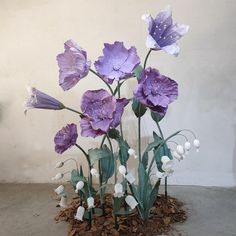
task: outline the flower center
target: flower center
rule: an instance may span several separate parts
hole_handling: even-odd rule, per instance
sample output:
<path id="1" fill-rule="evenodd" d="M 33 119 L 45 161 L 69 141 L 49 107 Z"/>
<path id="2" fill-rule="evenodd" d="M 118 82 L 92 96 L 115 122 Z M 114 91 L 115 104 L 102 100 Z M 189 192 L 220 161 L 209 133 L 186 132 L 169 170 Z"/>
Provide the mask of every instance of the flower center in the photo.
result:
<path id="1" fill-rule="evenodd" d="M 114 68 L 113 69 L 116 71 L 118 71 L 120 68 L 120 66 L 116 65 L 112 67 Z"/>

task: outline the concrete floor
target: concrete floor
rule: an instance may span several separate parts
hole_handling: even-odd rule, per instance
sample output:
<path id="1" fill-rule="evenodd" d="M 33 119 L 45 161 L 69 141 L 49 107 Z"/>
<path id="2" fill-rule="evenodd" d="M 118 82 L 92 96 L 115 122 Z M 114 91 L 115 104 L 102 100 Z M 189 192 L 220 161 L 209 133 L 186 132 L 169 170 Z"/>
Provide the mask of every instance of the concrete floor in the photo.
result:
<path id="1" fill-rule="evenodd" d="M 59 209 L 55 207 L 57 203 L 54 198 L 53 190 L 56 186 L 55 185 L 35 184 L 0 184 L 0 236 L 67 236 L 67 226 L 65 222 L 55 223 L 54 218 Z M 188 220 L 183 224 L 176 224 L 172 235 L 185 236 L 236 236 L 236 189 L 212 188 L 184 186 L 169 186 L 169 193 L 185 202 L 188 213 Z"/>

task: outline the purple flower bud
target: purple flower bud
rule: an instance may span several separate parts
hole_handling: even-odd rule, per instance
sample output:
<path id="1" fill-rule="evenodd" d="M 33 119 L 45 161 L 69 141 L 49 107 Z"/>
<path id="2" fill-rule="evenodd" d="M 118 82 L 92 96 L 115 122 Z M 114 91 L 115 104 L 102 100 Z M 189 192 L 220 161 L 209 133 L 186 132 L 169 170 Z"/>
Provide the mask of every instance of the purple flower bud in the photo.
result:
<path id="1" fill-rule="evenodd" d="M 30 93 L 30 97 L 25 103 L 25 107 L 28 109 L 32 108 L 45 109 L 60 110 L 64 108 L 64 105 L 60 102 L 54 98 L 40 91 L 35 88 L 29 88 L 31 95 Z"/>

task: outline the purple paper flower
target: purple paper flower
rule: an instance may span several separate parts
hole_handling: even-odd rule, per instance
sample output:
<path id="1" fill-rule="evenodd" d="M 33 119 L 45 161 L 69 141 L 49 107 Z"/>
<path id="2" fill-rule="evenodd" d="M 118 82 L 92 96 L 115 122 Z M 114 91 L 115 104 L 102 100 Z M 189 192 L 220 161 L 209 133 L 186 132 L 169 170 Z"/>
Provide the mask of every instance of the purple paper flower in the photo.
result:
<path id="1" fill-rule="evenodd" d="M 77 131 L 77 127 L 76 125 L 72 123 L 73 124 L 68 124 L 68 125 L 64 127 L 56 133 L 54 140 L 55 146 L 55 151 L 60 154 L 61 154 L 65 151 L 72 146 L 76 144 L 76 141 L 78 136 Z"/>
<path id="2" fill-rule="evenodd" d="M 179 53 L 180 49 L 178 45 L 177 44 L 177 40 L 178 40 L 188 31 L 189 27 L 189 26 L 183 24 L 179 24 L 177 23 L 173 24 L 172 19 L 172 15 L 171 11 L 169 7 L 166 8 L 166 9 L 162 11 L 157 15 L 155 19 L 154 20 L 150 14 L 143 15 L 143 19 L 149 24 L 149 34 L 147 37 L 146 43 L 147 47 L 156 50 L 163 50 L 169 54 L 177 56 Z"/>
<path id="3" fill-rule="evenodd" d="M 119 125 L 124 108 L 128 104 L 129 100 L 124 98 L 122 99 L 117 99 L 113 96 L 110 95 L 107 91 L 103 89 L 97 90 L 90 90 L 86 91 L 82 97 L 81 105 L 81 109 L 84 114 L 84 116 L 81 120 L 80 124 L 81 128 L 81 135 L 85 137 L 96 137 L 103 134 L 107 133 L 110 128 L 114 128 Z"/>
<path id="4" fill-rule="evenodd" d="M 137 54 L 135 46 L 128 49 L 125 48 L 123 42 L 117 42 L 117 41 L 112 44 L 105 43 L 104 46 L 103 52 L 104 56 L 100 56 L 96 62 L 94 64 L 97 71 L 108 83 L 112 84 L 114 80 L 118 81 L 119 80 L 125 79 L 132 75 L 132 73 L 137 65 L 141 62 Z"/>
<path id="5" fill-rule="evenodd" d="M 64 105 L 60 102 L 54 98 L 40 91 L 35 88 L 34 88 L 29 87 L 30 97 L 25 103 L 26 108 L 28 109 L 32 108 L 45 109 L 60 110 L 64 108 Z"/>
<path id="6" fill-rule="evenodd" d="M 77 44 L 73 41 L 71 40 L 67 40 L 64 45 L 65 51 L 57 56 L 58 65 L 60 69 L 59 72 L 59 84 L 63 89 L 64 91 L 70 89 L 76 85 L 80 79 L 84 78 L 88 73 L 90 68 L 91 62 L 87 60 L 87 53 Z"/>
<path id="7" fill-rule="evenodd" d="M 142 71 L 140 80 L 134 92 L 134 95 L 139 102 L 148 107 L 152 110 L 152 111 L 157 112 L 163 117 L 167 111 L 168 105 L 176 99 L 177 99 L 178 93 L 178 84 L 173 80 L 165 76 L 160 74 L 158 70 L 150 68 L 147 69 Z"/>

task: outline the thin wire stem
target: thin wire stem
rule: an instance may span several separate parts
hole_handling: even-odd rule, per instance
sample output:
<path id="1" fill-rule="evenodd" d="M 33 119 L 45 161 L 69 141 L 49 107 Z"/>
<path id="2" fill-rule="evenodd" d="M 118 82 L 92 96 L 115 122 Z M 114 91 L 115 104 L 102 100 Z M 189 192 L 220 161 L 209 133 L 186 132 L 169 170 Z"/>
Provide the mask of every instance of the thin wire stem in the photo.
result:
<path id="1" fill-rule="evenodd" d="M 113 96 L 113 90 L 109 84 L 104 80 L 102 76 L 100 76 L 97 72 L 90 68 L 89 71 L 91 72 L 102 80 L 106 85 L 110 91 Z"/>
<path id="2" fill-rule="evenodd" d="M 74 109 L 68 107 L 64 107 L 64 109 L 66 109 L 70 111 L 74 112 L 80 115 L 80 116 L 84 116 L 84 114 Z"/>
<path id="3" fill-rule="evenodd" d="M 70 160 L 74 161 L 76 165 L 77 171 L 78 173 L 79 168 L 78 170 L 78 165 L 77 161 L 73 158 L 69 158 L 63 161 L 65 163 Z"/>
<path id="4" fill-rule="evenodd" d="M 152 49 L 150 49 L 147 54 L 144 61 L 144 70 L 146 67 L 147 61 L 149 56 L 152 51 Z"/>

